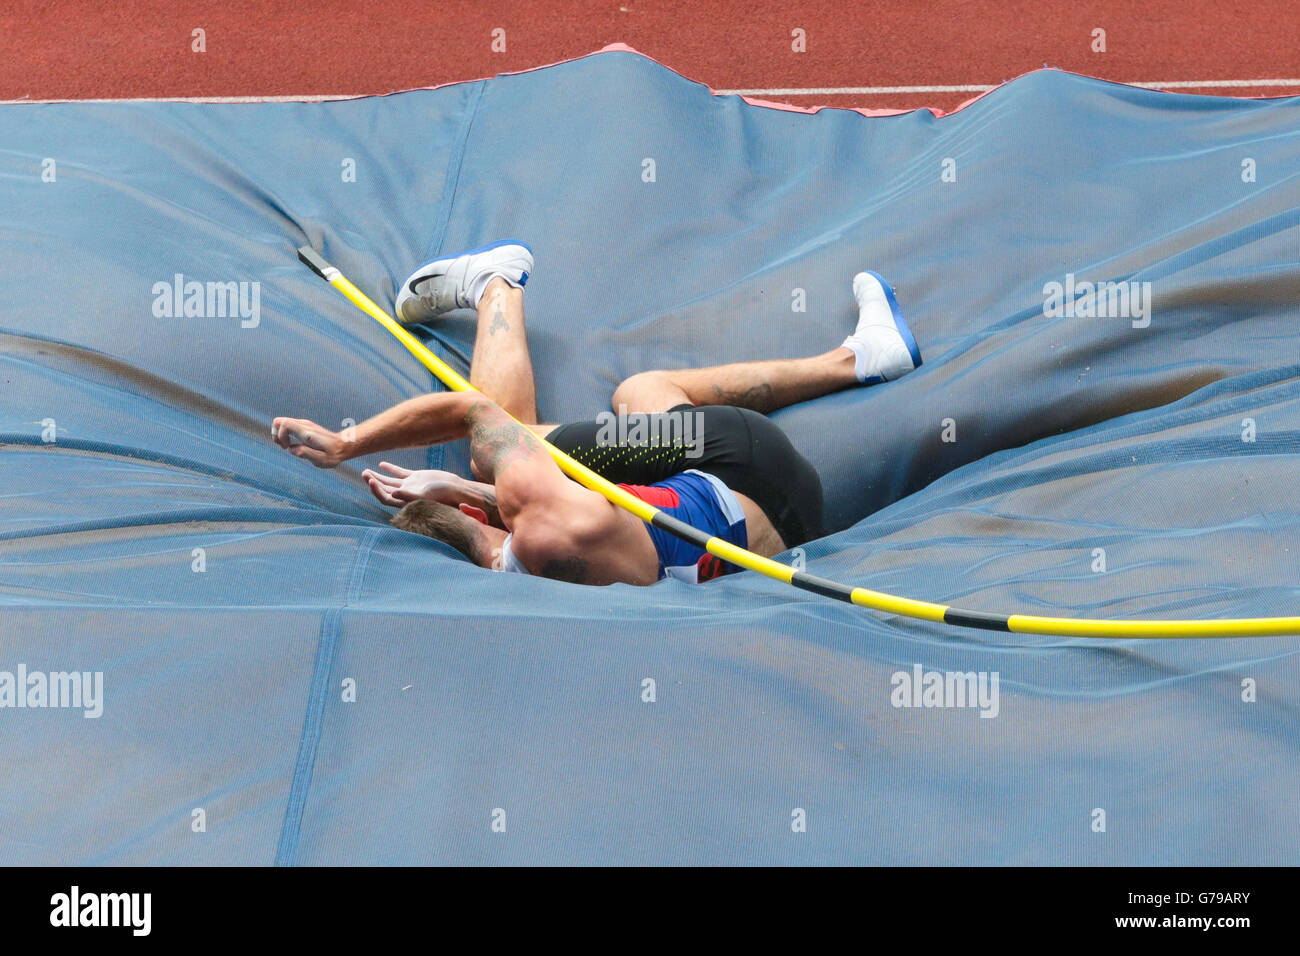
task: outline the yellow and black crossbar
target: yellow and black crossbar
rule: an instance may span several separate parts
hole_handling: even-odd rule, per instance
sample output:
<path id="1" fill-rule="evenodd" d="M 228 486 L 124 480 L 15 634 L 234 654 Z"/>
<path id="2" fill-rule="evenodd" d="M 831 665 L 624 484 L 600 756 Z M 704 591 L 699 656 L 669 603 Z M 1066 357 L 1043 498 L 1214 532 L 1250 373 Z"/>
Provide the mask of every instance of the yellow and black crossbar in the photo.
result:
<path id="1" fill-rule="evenodd" d="M 1001 614 L 967 610 L 846 585 L 761 556 L 692 527 L 625 491 L 547 442 L 546 447 L 560 468 L 569 476 L 640 519 L 737 566 L 814 593 L 881 612 L 945 624 L 1005 632 L 1096 638 L 1219 638 L 1300 634 L 1300 617 L 1190 620 L 1115 620 L 1062 618 L 1015 614 Z M 396 337 L 414 356 L 451 391 L 475 391 L 474 387 L 386 313 L 310 246 L 297 249 L 300 260 Z"/>

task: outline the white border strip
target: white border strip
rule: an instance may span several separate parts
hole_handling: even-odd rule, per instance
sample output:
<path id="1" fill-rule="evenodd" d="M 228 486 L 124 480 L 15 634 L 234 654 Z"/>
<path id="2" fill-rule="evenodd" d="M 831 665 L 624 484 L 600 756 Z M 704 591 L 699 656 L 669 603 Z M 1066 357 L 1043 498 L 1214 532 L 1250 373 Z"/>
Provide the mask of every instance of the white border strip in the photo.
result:
<path id="1" fill-rule="evenodd" d="M 850 95 L 880 95 L 926 93 L 987 92 L 997 88 L 997 84 L 971 84 L 963 85 L 821 88 L 749 89 L 715 90 L 718 95 L 768 96 L 795 96 L 806 95 L 827 96 Z M 1300 87 L 1300 79 L 1260 79 L 1256 80 L 1208 80 L 1204 81 L 1128 82 L 1122 85 L 1151 89 L 1249 88 L 1280 87 Z"/>
<path id="2" fill-rule="evenodd" d="M 944 85 L 877 87 L 749 89 L 721 89 L 713 91 L 719 95 L 764 96 L 787 96 L 810 95 L 825 96 L 848 95 L 880 95 L 918 93 L 984 92 L 995 89 L 997 85 L 969 84 L 967 85 Z"/>
<path id="3" fill-rule="evenodd" d="M 216 96 L 132 98 L 44 99 L 27 98 L 0 100 L 0 105 L 80 103 L 91 104 L 138 103 L 183 103 L 216 104 L 319 102 L 339 101 L 386 94 L 356 93 L 352 94 L 313 94 L 258 96 Z M 997 88 L 1000 84 L 962 84 L 864 87 L 718 89 L 713 91 L 716 95 L 769 96 L 808 96 L 893 95 L 929 93 L 984 93 Z M 1256 79 L 1252 80 L 1207 80 L 1203 81 L 1131 82 L 1122 84 L 1141 88 L 1168 90 L 1172 89 L 1251 88 L 1300 87 L 1300 79 Z"/>

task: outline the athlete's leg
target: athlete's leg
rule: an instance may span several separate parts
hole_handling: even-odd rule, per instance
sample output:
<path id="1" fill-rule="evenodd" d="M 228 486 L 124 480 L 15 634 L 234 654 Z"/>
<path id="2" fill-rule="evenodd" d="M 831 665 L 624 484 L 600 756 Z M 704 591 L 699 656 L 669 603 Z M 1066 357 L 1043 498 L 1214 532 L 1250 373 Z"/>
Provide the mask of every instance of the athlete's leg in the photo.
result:
<path id="1" fill-rule="evenodd" d="M 394 307 L 400 322 L 407 325 L 420 324 L 457 309 L 477 309 L 478 321 L 470 382 L 524 424 L 536 423 L 536 401 L 534 379 L 524 326 L 523 288 L 534 266 L 531 250 L 519 240 L 502 240 L 475 250 L 432 260 L 416 269 L 399 288 Z"/>
<path id="2" fill-rule="evenodd" d="M 648 413 L 665 411 L 679 404 L 706 405 L 731 405 L 765 413 L 849 387 L 895 380 L 922 364 L 919 349 L 900 311 L 892 289 L 876 273 L 862 272 L 853 278 L 853 292 L 859 307 L 859 320 L 854 331 L 840 347 L 810 358 L 750 362 L 676 371 L 651 371 L 632 376 L 619 386 L 611 401 L 617 412 Z"/>
<path id="3" fill-rule="evenodd" d="M 493 400 L 521 423 L 532 425 L 537 422 L 535 382 L 526 336 L 522 289 L 513 287 L 499 276 L 489 282 L 478 304 L 478 324 L 470 372 L 470 383 Z"/>
<path id="4" fill-rule="evenodd" d="M 817 356 L 801 359 L 756 361 L 695 369 L 643 372 L 632 376 L 618 386 L 611 401 L 615 410 L 635 413 L 664 411 L 678 405 L 732 405 L 766 413 L 790 405 L 816 398 L 859 383 L 855 370 L 855 355 L 849 348 L 841 347 Z"/>
<path id="5" fill-rule="evenodd" d="M 486 287 L 478 308 L 478 324 L 469 381 L 542 439 L 559 426 L 555 424 L 538 424 L 534 375 L 526 337 L 522 289 L 514 288 L 500 278 L 493 278 Z"/>

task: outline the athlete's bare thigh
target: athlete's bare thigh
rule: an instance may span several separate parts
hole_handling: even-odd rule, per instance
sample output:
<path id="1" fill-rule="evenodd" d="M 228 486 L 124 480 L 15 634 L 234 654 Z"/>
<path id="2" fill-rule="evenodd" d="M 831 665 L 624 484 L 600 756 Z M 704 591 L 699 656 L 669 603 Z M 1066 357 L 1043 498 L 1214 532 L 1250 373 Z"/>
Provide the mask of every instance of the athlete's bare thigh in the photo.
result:
<path id="1" fill-rule="evenodd" d="M 740 493 L 732 491 L 740 503 L 745 515 L 749 550 L 766 558 L 786 550 L 786 546 L 783 540 L 763 511 L 752 499 Z"/>

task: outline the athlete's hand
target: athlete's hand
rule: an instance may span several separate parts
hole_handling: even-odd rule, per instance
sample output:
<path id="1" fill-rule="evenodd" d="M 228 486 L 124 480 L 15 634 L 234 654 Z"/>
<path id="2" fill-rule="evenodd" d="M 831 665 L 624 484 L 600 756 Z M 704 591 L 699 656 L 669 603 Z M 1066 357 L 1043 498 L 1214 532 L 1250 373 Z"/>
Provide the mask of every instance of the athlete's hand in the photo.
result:
<path id="1" fill-rule="evenodd" d="M 390 474 L 368 469 L 362 473 L 373 495 L 382 503 L 396 507 L 418 500 L 432 500 L 455 506 L 463 500 L 461 493 L 463 479 L 453 473 L 439 470 L 411 470 L 382 461 L 379 466 Z"/>
<path id="2" fill-rule="evenodd" d="M 297 457 L 302 458 L 319 468 L 333 468 L 349 458 L 348 444 L 342 436 L 309 420 L 277 417 L 272 422 L 272 436 L 275 443 Z"/>

